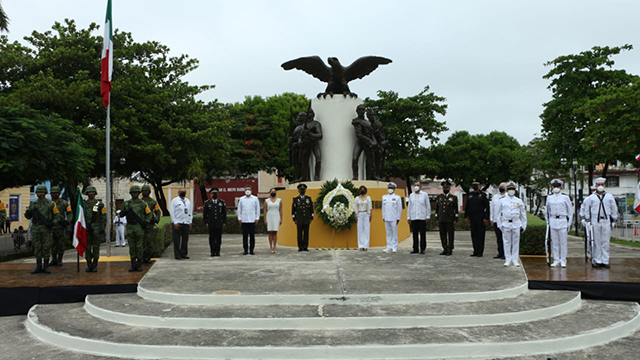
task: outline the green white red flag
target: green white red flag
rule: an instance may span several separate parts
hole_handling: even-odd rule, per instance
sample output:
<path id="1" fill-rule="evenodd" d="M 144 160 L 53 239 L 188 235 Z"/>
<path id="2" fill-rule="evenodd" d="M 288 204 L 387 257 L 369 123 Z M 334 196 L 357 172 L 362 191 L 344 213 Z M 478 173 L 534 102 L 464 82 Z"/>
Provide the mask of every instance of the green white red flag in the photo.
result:
<path id="1" fill-rule="evenodd" d="M 87 231 L 85 218 L 84 213 L 84 204 L 81 191 L 77 188 L 77 195 L 78 199 L 76 213 L 76 219 L 74 223 L 74 228 L 73 245 L 77 250 L 77 251 L 80 256 L 84 256 L 87 246 Z"/>
<path id="2" fill-rule="evenodd" d="M 634 208 L 636 212 L 640 213 L 640 181 L 639 181 L 636 188 L 634 204 Z"/>
<path id="3" fill-rule="evenodd" d="M 108 107 L 109 103 L 109 96 L 111 89 L 113 66 L 113 34 L 112 11 L 111 0 L 108 0 L 104 29 L 104 39 L 101 60 L 101 88 L 100 93 L 103 98 L 103 103 L 104 107 Z"/>

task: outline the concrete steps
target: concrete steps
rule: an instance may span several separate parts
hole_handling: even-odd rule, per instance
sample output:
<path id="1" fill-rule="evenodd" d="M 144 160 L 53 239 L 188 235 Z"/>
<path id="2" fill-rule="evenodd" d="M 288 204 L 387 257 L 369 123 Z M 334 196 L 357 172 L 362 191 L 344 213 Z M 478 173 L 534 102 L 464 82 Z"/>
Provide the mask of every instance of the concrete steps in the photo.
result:
<path id="1" fill-rule="evenodd" d="M 539 320 L 564 314 L 579 308 L 581 301 L 579 293 L 571 292 L 528 291 L 514 298 L 469 302 L 452 302 L 393 304 L 382 303 L 373 299 L 366 303 L 355 303 L 345 300 L 340 303 L 330 302 L 314 305 L 263 305 L 225 305 L 195 306 L 160 303 L 146 300 L 134 294 L 108 295 L 92 295 L 87 297 L 84 308 L 90 315 L 109 321 L 134 326 L 165 327 L 187 329 L 325 329 L 386 328 L 426 327 L 439 326 L 472 326 L 506 324 Z"/>
<path id="2" fill-rule="evenodd" d="M 132 358 L 203 359 L 226 358 L 350 359 L 361 358 L 387 359 L 398 358 L 420 358 L 424 359 L 515 356 L 564 352 L 602 344 L 631 334 L 640 328 L 639 305 L 634 303 L 583 301 L 577 309 L 544 319 L 497 325 L 450 325 L 443 323 L 420 327 L 411 323 L 412 316 L 397 316 L 407 322 L 403 327 L 401 320 L 393 328 L 386 325 L 390 320 L 386 317 L 381 317 L 364 327 L 334 327 L 315 328 L 303 325 L 314 318 L 307 307 L 291 310 L 297 316 L 301 315 L 301 328 L 278 328 L 278 319 L 261 317 L 265 326 L 252 329 L 234 328 L 233 322 L 222 322 L 215 328 L 197 325 L 190 328 L 137 326 L 110 321 L 96 317 L 86 311 L 82 304 L 40 305 L 33 308 L 27 318 L 27 327 L 32 335 L 44 342 L 75 351 L 99 355 Z M 135 304 L 128 313 L 164 319 L 188 321 L 188 307 L 175 308 L 177 317 L 159 317 L 155 312 L 167 304 L 144 304 L 144 300 L 136 299 L 127 295 L 120 299 L 90 298 L 86 309 L 107 303 L 111 307 L 129 303 Z M 536 293 L 514 300 L 522 306 L 545 295 Z M 563 294 L 546 304 L 571 303 L 571 294 Z M 223 309 L 207 309 L 199 313 L 193 309 L 198 316 L 223 315 Z M 477 315 L 483 312 L 481 304 L 473 304 L 469 310 Z M 350 321 L 376 318 L 353 316 Z M 227 315 L 239 311 L 237 307 L 228 309 Z M 191 316 L 195 320 L 207 318 Z M 231 318 L 238 320 L 259 318 Z M 511 304 L 512 311 L 519 307 Z"/>

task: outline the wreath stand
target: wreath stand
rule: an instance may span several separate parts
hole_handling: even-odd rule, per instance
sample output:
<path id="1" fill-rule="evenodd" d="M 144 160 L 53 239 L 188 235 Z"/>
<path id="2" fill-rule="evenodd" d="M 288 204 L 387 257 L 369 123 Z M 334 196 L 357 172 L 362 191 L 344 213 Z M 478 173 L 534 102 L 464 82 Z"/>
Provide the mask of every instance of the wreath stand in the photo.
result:
<path id="1" fill-rule="evenodd" d="M 336 249 L 335 244 L 335 236 L 336 230 L 334 227 L 333 231 L 332 242 L 332 247 L 334 250 Z M 348 230 L 346 231 L 345 232 L 345 241 L 346 249 L 349 250 L 348 241 L 348 233 L 347 235 Z M 338 232 L 339 234 L 339 231 Z"/>

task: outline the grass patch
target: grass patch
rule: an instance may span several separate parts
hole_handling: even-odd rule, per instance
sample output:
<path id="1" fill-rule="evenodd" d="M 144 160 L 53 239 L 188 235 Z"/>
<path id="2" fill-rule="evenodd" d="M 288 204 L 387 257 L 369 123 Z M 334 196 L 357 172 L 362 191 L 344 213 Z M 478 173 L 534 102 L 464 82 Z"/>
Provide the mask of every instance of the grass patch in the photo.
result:
<path id="1" fill-rule="evenodd" d="M 629 246 L 633 247 L 637 247 L 640 248 L 640 243 L 638 242 L 626 240 L 619 239 L 613 238 L 610 241 L 613 243 Z"/>

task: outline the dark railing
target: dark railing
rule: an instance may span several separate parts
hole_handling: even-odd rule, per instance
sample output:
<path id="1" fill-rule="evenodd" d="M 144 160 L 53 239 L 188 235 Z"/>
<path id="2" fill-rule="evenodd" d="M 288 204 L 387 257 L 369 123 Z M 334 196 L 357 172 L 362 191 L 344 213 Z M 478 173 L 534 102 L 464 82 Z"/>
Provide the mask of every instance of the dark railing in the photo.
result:
<path id="1" fill-rule="evenodd" d="M 2 235 L 0 235 L 0 256 L 5 256 L 15 254 L 23 253 L 27 253 L 32 251 L 31 234 L 30 232 L 23 232 L 21 236 L 14 233 Z"/>

